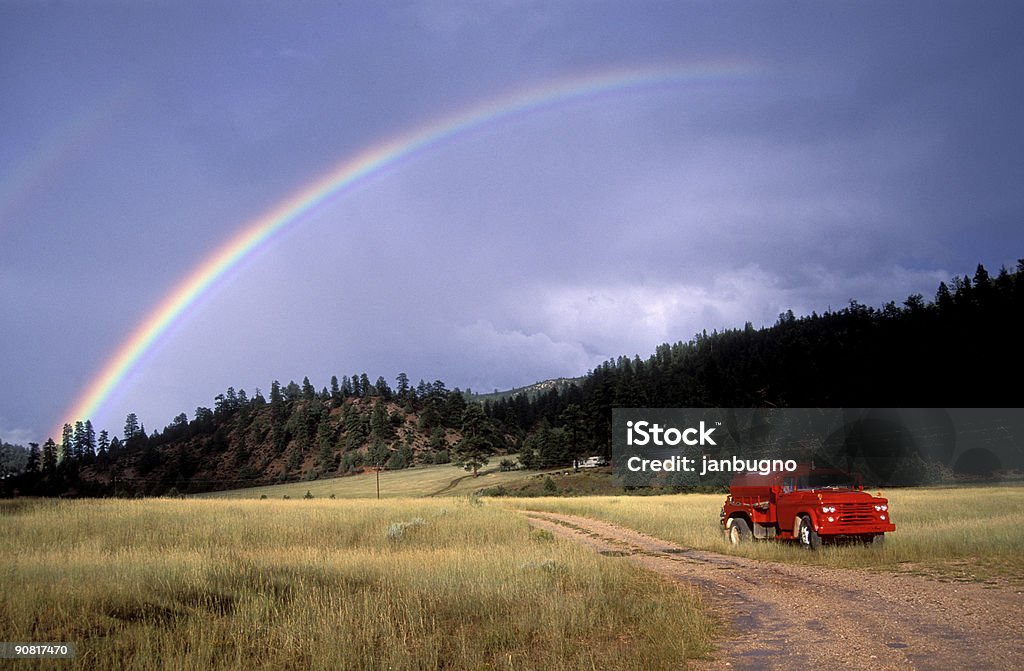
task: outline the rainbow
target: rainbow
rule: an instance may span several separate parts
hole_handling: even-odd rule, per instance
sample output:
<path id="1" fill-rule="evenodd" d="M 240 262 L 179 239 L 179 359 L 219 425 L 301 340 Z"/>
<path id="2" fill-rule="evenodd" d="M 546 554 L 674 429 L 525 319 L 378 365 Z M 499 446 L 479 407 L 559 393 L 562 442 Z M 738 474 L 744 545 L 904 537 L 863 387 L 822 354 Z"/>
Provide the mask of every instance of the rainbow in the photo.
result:
<path id="1" fill-rule="evenodd" d="M 92 145 L 98 144 L 108 134 L 115 115 L 128 99 L 128 88 L 122 85 L 67 118 L 65 122 L 52 130 L 40 140 L 28 159 L 12 166 L 13 170 L 2 174 L 3 178 L 0 182 L 0 226 L 9 222 L 37 191 L 54 182 L 59 172 Z"/>
<path id="2" fill-rule="evenodd" d="M 348 159 L 243 227 L 240 231 L 189 272 L 144 319 L 106 362 L 69 408 L 54 435 L 59 436 L 64 422 L 94 417 L 157 341 L 227 273 L 258 250 L 272 243 L 278 233 L 326 203 L 342 195 L 354 185 L 383 169 L 445 140 L 518 115 L 532 113 L 581 99 L 659 86 L 674 86 L 733 77 L 751 72 L 751 67 L 734 64 L 708 65 L 620 69 L 566 79 L 523 90 L 481 103 L 369 148 Z"/>

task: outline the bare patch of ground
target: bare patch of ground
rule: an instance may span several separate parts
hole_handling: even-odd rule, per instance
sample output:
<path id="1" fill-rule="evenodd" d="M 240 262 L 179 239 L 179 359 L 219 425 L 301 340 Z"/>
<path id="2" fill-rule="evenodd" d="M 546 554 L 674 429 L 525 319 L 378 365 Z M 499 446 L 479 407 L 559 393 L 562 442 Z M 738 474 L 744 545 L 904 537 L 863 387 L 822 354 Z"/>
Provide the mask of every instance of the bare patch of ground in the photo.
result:
<path id="1" fill-rule="evenodd" d="M 809 668 L 832 669 L 1019 669 L 1024 663 L 1024 599 L 1020 586 L 940 582 L 917 576 L 766 562 L 685 548 L 611 523 L 570 515 L 522 511 L 533 525 L 586 544 L 602 554 L 623 557 L 675 581 L 695 586 L 730 627 L 714 660 L 698 663 L 701 669 L 780 669 Z"/>

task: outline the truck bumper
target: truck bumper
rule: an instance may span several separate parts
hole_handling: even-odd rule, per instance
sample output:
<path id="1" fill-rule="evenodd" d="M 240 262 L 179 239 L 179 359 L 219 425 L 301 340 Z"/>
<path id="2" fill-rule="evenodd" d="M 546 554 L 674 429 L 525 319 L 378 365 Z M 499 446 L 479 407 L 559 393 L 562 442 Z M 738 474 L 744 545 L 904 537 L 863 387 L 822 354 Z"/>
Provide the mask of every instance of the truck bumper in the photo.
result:
<path id="1" fill-rule="evenodd" d="M 823 536 L 842 535 L 854 536 L 885 533 L 893 532 L 896 528 L 894 524 L 889 522 L 883 522 L 868 524 L 855 524 L 829 523 L 826 521 L 819 521 L 816 530 L 818 534 Z"/>

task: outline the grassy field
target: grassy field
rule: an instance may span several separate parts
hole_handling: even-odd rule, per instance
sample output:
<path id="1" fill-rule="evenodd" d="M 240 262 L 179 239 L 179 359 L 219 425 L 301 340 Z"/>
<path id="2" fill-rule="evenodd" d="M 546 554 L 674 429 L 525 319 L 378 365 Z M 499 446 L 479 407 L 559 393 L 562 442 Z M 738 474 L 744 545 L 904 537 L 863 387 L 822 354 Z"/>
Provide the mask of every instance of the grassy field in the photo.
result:
<path id="1" fill-rule="evenodd" d="M 696 595 L 635 568 L 622 559 L 602 557 L 572 543 L 531 530 L 522 517 L 507 510 L 462 499 L 360 501 L 320 500 L 161 500 L 0 501 L 4 540 L 0 556 L 0 641 L 69 641 L 77 644 L 78 657 L 70 662 L 17 660 L 12 668 L 136 669 L 675 669 L 710 651 L 713 624 Z"/>
<path id="2" fill-rule="evenodd" d="M 576 514 L 612 521 L 690 547 L 763 559 L 840 566 L 906 570 L 954 580 L 1024 579 L 1024 485 L 989 487 L 894 489 L 883 492 L 890 502 L 897 531 L 887 536 L 885 546 L 880 549 L 857 546 L 827 546 L 819 553 L 809 553 L 789 543 L 761 542 L 738 547 L 730 546 L 719 532 L 719 512 L 725 496 L 721 494 L 689 494 L 648 497 L 601 497 L 494 499 L 500 506 Z"/>
<path id="3" fill-rule="evenodd" d="M 455 465 L 437 465 L 433 466 L 419 466 L 401 470 L 380 472 L 380 498 L 411 498 L 438 495 L 448 496 L 469 494 L 481 488 L 494 487 L 539 477 L 537 473 L 522 471 L 498 471 L 495 465 L 488 466 L 476 477 Z M 367 472 L 360 475 L 246 488 L 197 495 L 198 498 L 247 499 L 264 497 L 281 500 L 285 495 L 293 499 L 303 497 L 307 491 L 316 498 L 375 498 L 377 483 L 374 472 Z"/>
<path id="4" fill-rule="evenodd" d="M 615 559 L 533 530 L 511 507 L 572 513 L 610 520 L 691 547 L 783 561 L 918 572 L 954 580 L 1020 580 L 1024 573 L 1024 486 L 886 490 L 898 528 L 883 548 L 830 547 L 813 554 L 784 543 L 759 543 L 737 548 L 725 544 L 716 526 L 723 495 L 493 499 L 460 498 L 369 500 L 302 500 L 0 500 L 0 524 L 5 532 L 0 564 L 0 641 L 74 641 L 79 655 L 73 662 L 30 661 L 0 662 L 12 668 L 135 669 L 678 669 L 710 652 L 714 625 L 697 596 Z"/>

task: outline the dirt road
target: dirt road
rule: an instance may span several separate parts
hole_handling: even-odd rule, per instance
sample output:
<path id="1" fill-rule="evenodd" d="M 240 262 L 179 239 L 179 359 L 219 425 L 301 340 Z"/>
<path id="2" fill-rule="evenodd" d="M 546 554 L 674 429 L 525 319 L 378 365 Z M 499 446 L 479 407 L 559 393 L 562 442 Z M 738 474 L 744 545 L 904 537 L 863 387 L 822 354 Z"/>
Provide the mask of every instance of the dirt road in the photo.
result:
<path id="1" fill-rule="evenodd" d="M 921 577 L 846 569 L 832 569 L 759 561 L 688 549 L 609 523 L 576 516 L 522 511 L 533 525 L 587 545 L 604 554 L 625 557 L 672 580 L 696 586 L 719 615 L 732 625 L 713 661 L 697 663 L 697 669 L 936 669 L 1024 669 L 1024 598 L 1020 587 L 938 582 Z"/>

